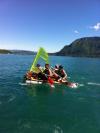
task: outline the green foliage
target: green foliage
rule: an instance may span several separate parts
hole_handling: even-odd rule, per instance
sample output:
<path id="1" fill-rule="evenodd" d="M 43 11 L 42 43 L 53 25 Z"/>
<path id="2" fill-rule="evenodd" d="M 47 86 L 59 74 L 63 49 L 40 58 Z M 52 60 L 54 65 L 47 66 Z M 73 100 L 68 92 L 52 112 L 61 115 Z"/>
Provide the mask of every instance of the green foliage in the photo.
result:
<path id="1" fill-rule="evenodd" d="M 0 54 L 10 54 L 13 53 L 9 50 L 0 49 Z"/>

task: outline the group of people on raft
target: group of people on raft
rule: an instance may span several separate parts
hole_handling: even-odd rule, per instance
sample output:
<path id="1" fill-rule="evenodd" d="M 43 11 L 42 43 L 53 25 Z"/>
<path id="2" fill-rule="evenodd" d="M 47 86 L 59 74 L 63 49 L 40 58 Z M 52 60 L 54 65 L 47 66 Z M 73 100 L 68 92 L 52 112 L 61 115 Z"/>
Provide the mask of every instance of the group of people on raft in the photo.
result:
<path id="1" fill-rule="evenodd" d="M 26 80 L 42 80 L 44 82 L 48 81 L 48 78 L 50 78 L 54 81 L 58 82 L 62 82 L 67 81 L 67 74 L 64 69 L 62 65 L 55 65 L 55 67 L 54 68 L 50 67 L 50 65 L 49 64 L 45 64 L 45 66 L 43 69 L 40 64 L 37 64 L 36 67 L 36 72 L 30 72 L 30 71 L 26 73 Z"/>

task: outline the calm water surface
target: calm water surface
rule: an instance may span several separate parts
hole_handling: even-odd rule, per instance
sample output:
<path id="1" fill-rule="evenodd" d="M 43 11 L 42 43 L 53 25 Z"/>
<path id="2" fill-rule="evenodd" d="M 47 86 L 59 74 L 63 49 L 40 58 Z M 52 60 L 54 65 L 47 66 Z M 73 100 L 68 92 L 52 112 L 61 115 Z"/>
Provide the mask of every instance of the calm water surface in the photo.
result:
<path id="1" fill-rule="evenodd" d="M 21 83 L 23 76 L 30 67 L 33 60 L 33 56 L 9 55 L 0 55 L 0 133 L 100 133 L 100 59 L 83 58 L 61 57 L 50 57 L 50 61 L 52 66 L 57 63 L 59 64 L 63 64 L 68 74 L 70 81 L 74 81 L 80 84 L 77 89 L 72 89 L 62 85 L 57 85 L 56 88 L 52 89 L 47 85 L 26 85 Z"/>

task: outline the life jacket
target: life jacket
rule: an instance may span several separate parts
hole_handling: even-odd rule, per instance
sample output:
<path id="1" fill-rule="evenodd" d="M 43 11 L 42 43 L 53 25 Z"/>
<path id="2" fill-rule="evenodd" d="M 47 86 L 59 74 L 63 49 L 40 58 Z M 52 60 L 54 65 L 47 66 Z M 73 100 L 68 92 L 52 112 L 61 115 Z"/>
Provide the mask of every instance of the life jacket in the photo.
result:
<path id="1" fill-rule="evenodd" d="M 36 66 L 36 71 L 35 71 L 37 74 L 42 72 L 43 70 L 43 68 L 41 67 L 37 68 Z"/>
<path id="2" fill-rule="evenodd" d="M 32 72 L 27 72 L 26 76 L 27 76 L 28 79 L 31 79 L 32 75 Z"/>
<path id="3" fill-rule="evenodd" d="M 44 72 L 45 74 L 50 75 L 50 73 L 49 69 L 45 69 Z"/>
<path id="4" fill-rule="evenodd" d="M 29 79 L 33 78 L 36 79 L 37 77 L 37 73 L 31 72 L 27 72 L 26 76 L 28 80 Z"/>
<path id="5" fill-rule="evenodd" d="M 62 79 L 65 75 L 65 73 L 63 69 L 62 70 L 58 70 L 58 75 L 62 77 Z"/>

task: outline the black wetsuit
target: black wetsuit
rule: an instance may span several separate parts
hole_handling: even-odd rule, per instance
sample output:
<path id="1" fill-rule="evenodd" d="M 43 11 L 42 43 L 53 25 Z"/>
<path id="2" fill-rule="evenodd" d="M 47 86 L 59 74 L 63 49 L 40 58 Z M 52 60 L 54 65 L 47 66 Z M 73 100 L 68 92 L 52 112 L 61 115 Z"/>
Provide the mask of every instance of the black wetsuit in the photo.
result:
<path id="1" fill-rule="evenodd" d="M 46 75 L 41 72 L 39 72 L 38 75 L 38 79 L 41 80 L 47 80 L 47 77 L 45 76 Z"/>
<path id="2" fill-rule="evenodd" d="M 58 75 L 62 77 L 63 79 L 65 76 L 65 74 L 63 70 L 58 70 Z"/>
<path id="3" fill-rule="evenodd" d="M 45 73 L 46 75 L 50 75 L 49 69 L 46 69 L 42 72 Z"/>

